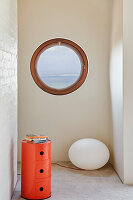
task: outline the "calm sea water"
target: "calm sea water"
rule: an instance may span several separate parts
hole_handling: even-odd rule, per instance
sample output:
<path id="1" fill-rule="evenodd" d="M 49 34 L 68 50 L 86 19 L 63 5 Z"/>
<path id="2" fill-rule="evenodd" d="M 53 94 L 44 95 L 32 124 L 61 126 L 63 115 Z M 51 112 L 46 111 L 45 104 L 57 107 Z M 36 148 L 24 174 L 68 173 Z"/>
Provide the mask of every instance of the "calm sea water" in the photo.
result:
<path id="1" fill-rule="evenodd" d="M 71 85 L 77 80 L 79 76 L 78 75 L 76 76 L 46 76 L 40 77 L 43 82 L 50 87 L 58 89 L 65 88 Z"/>

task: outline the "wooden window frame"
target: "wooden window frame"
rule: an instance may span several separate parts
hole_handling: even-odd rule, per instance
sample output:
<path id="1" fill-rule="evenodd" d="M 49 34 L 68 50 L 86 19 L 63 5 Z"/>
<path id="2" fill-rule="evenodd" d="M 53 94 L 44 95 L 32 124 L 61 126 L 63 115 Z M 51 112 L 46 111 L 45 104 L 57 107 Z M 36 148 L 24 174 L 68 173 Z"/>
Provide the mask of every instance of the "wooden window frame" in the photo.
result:
<path id="1" fill-rule="evenodd" d="M 81 47 L 72 41 L 71 41 L 67 39 L 57 38 L 56 39 L 52 39 L 45 42 L 38 47 L 35 51 L 31 59 L 30 68 L 32 76 L 36 84 L 44 91 L 51 94 L 56 95 L 65 95 L 73 92 L 79 88 L 84 82 L 86 78 L 88 71 L 88 62 L 87 57 L 85 53 Z M 79 77 L 76 82 L 68 87 L 62 89 L 58 89 L 52 88 L 47 85 L 43 82 L 39 76 L 38 72 L 37 71 L 37 64 L 40 54 L 44 52 L 47 48 L 54 46 L 56 45 L 61 45 L 66 46 L 74 50 L 77 54 L 80 59 L 81 65 L 81 73 Z"/>

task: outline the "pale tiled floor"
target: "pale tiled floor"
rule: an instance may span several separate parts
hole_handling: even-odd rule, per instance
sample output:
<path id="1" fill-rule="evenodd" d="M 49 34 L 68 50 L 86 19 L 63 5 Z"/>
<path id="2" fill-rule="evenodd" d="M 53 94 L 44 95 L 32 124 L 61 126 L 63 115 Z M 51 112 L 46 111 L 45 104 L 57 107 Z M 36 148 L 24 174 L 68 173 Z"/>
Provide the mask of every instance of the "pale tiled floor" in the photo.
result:
<path id="1" fill-rule="evenodd" d="M 133 186 L 129 186 L 122 184 L 119 178 L 111 166 L 112 165 L 108 165 L 101 169 L 92 171 L 78 171 L 60 167 L 55 165 L 52 165 L 52 194 L 51 198 L 48 199 L 53 200 L 133 200 Z M 18 182 L 12 200 L 23 200 L 20 195 L 20 190 L 21 190 L 20 186 L 21 178 L 22 177 L 18 176 Z M 65 165 L 69 166 L 72 164 L 68 163 L 62 163 Z"/>

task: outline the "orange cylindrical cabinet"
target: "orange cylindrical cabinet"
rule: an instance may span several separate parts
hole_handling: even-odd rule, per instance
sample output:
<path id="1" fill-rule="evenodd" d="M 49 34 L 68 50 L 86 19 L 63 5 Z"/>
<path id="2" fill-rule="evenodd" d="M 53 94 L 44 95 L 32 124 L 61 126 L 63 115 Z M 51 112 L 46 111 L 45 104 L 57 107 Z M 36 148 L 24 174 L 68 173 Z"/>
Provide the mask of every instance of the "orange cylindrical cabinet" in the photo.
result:
<path id="1" fill-rule="evenodd" d="M 21 195 L 23 198 L 30 199 L 43 199 L 47 198 L 51 196 L 51 141 L 49 140 L 45 143 L 36 143 L 38 144 L 32 143 L 27 143 L 26 140 L 23 140 L 22 143 L 22 148 L 21 167 Z"/>

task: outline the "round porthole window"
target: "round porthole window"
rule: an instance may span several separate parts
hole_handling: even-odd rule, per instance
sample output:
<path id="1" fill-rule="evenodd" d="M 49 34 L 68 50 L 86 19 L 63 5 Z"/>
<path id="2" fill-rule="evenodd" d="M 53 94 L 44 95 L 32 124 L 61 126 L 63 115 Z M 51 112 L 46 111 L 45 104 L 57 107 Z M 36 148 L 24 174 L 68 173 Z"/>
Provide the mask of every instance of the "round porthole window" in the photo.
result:
<path id="1" fill-rule="evenodd" d="M 32 76 L 37 85 L 43 90 L 49 93 L 56 95 L 64 95 L 72 92 L 76 90 L 82 85 L 86 78 L 88 70 L 88 61 L 86 56 L 82 48 L 75 43 L 69 40 L 65 39 L 57 38 L 58 39 L 53 39 L 45 42 L 38 47 L 35 51 L 32 57 L 30 67 Z"/>

